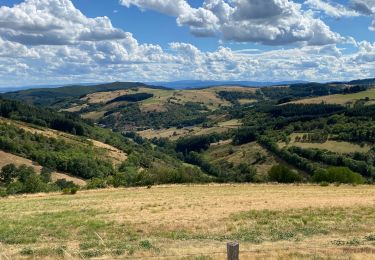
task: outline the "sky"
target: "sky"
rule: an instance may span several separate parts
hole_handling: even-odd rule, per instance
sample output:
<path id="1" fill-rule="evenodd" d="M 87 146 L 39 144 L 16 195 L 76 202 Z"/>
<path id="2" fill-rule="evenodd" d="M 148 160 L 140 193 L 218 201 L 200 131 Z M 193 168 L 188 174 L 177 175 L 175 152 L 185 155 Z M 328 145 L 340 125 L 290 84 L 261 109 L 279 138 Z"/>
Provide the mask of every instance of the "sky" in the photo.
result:
<path id="1" fill-rule="evenodd" d="M 50 85 L 91 82 L 132 81 L 223 80 L 271 81 L 300 80 L 323 82 L 375 77 L 375 0 L 149 0 L 0 0 L 0 87 L 42 84 Z"/>

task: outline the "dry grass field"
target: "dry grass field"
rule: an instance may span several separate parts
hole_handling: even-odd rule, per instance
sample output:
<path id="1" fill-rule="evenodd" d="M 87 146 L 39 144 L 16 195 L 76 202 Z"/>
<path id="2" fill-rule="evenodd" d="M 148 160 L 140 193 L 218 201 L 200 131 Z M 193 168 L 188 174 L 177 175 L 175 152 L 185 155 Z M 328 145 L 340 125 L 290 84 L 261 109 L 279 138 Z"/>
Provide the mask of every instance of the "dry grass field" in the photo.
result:
<path id="1" fill-rule="evenodd" d="M 181 137 L 187 136 L 200 135 L 205 135 L 213 133 L 222 133 L 227 131 L 231 128 L 234 128 L 234 126 L 216 126 L 207 128 L 199 127 L 201 126 L 196 126 L 194 127 L 178 129 L 175 127 L 170 128 L 166 129 L 158 129 L 160 130 L 149 129 L 141 131 L 136 132 L 141 136 L 148 139 L 157 138 L 167 138 L 171 140 L 176 140 Z"/>
<path id="2" fill-rule="evenodd" d="M 92 119 L 94 120 L 103 117 L 106 112 L 110 109 L 124 104 L 124 102 L 118 102 L 107 104 L 106 103 L 122 95 L 140 93 L 149 93 L 154 95 L 153 97 L 139 102 L 141 110 L 146 112 L 149 111 L 154 111 L 161 112 L 166 111 L 167 104 L 184 104 L 188 102 L 197 102 L 206 105 L 210 110 L 214 110 L 222 106 L 229 106 L 231 103 L 220 98 L 218 94 L 221 91 L 230 91 L 255 93 L 256 88 L 252 88 L 236 86 L 220 86 L 211 88 L 188 90 L 167 90 L 163 89 L 141 88 L 103 92 L 98 92 L 89 94 L 79 100 L 86 103 L 80 105 L 74 104 L 69 108 L 63 111 L 76 112 L 87 107 L 91 104 L 102 104 L 102 107 L 95 111 L 86 113 L 82 115 L 83 118 Z M 257 100 L 251 99 L 242 99 L 239 103 L 246 104 L 257 102 Z"/>
<path id="3" fill-rule="evenodd" d="M 308 185 L 247 185 L 211 185 L 157 186 L 150 189 L 142 188 L 116 189 L 81 191 L 77 195 L 41 194 L 0 199 L 0 259 L 86 259 L 90 258 L 109 259 L 194 259 L 225 259 L 225 243 L 229 240 L 235 240 L 240 242 L 241 259 L 370 259 L 375 257 L 375 186 L 334 186 L 324 187 Z"/>
<path id="4" fill-rule="evenodd" d="M 198 126 L 193 127 L 189 127 L 178 129 L 176 127 L 172 127 L 167 129 L 159 129 L 157 130 L 153 129 L 149 129 L 136 132 L 141 136 L 148 139 L 157 138 L 167 138 L 171 140 L 176 140 L 181 137 L 185 136 L 200 135 L 205 135 L 215 133 L 221 133 L 226 132 L 231 129 L 238 128 L 242 123 L 238 120 L 232 120 L 219 122 L 216 126 L 206 128 Z"/>
<path id="5" fill-rule="evenodd" d="M 332 152 L 341 153 L 341 154 L 358 152 L 367 153 L 373 147 L 369 145 L 361 145 L 353 143 L 341 141 L 337 141 L 329 140 L 323 143 L 296 142 L 295 140 L 297 136 L 301 137 L 305 134 L 301 133 L 294 133 L 289 136 L 291 140 L 289 144 L 281 143 L 279 143 L 279 147 L 292 146 L 296 146 L 298 147 L 307 149 L 308 148 L 313 148 L 331 151 Z"/>
<path id="6" fill-rule="evenodd" d="M 351 105 L 352 105 L 358 100 L 369 98 L 368 104 L 374 104 L 375 100 L 375 88 L 373 88 L 366 91 L 364 91 L 352 94 L 340 94 L 325 96 L 313 98 L 304 99 L 292 102 L 290 103 L 303 104 L 318 104 L 323 103 L 330 104 Z"/>

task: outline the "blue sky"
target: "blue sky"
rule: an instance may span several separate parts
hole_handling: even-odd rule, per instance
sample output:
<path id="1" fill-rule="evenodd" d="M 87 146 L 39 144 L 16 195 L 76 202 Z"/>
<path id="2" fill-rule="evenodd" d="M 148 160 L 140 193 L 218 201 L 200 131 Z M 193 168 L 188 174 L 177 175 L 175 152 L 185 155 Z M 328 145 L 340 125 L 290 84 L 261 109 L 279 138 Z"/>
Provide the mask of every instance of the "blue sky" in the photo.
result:
<path id="1" fill-rule="evenodd" d="M 104 1 L 96 0 L 74 0 L 73 3 L 85 14 L 91 17 L 106 15 L 110 18 L 114 26 L 133 33 L 136 39 L 145 43 L 157 43 L 166 48 L 171 41 L 188 42 L 198 47 L 202 50 L 209 51 L 213 51 L 218 48 L 219 42 L 217 38 L 195 37 L 189 33 L 189 28 L 177 26 L 174 17 L 166 15 L 150 10 L 143 11 L 136 7 L 127 8 L 118 5 L 118 0 L 108 0 Z M 360 41 L 365 40 L 375 42 L 375 33 L 369 31 L 368 27 L 371 24 L 372 18 L 368 16 L 340 18 L 335 18 L 323 15 L 322 19 L 331 27 L 333 31 L 338 32 L 345 36 L 351 36 Z M 267 46 L 251 43 L 245 43 L 237 44 L 234 42 L 227 42 L 222 45 L 229 46 L 234 49 L 250 48 L 269 49 L 276 48 L 271 46 Z M 188 1 L 191 6 L 197 7 L 202 6 L 203 0 Z M 348 1 L 333 1 L 337 3 L 348 5 Z M 281 46 L 284 48 L 289 48 L 293 46 Z M 302 4 L 304 1 L 295 1 Z M 91 2 L 94 4 L 87 4 Z"/>
<path id="2" fill-rule="evenodd" d="M 347 80 L 356 78 L 373 77 L 375 70 L 375 1 L 370 0 L 224 0 L 39 0 L 2 0 L 0 6 L 0 86 L 40 84 L 65 84 L 79 82 L 99 82 L 116 80 L 127 81 L 168 81 L 189 79 L 273 81 L 290 80 L 307 80 L 316 81 Z"/>

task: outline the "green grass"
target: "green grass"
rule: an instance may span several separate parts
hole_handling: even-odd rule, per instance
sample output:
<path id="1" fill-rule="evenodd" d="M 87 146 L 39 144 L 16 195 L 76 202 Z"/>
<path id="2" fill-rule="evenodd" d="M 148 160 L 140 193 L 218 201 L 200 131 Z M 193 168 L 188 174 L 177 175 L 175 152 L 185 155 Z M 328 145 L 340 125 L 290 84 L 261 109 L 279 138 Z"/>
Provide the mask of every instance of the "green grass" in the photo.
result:
<path id="1" fill-rule="evenodd" d="M 267 241 L 289 240 L 296 241 L 302 240 L 307 237 L 318 235 L 340 235 L 344 236 L 369 231 L 369 225 L 375 221 L 375 208 L 359 208 L 355 210 L 337 207 L 332 208 L 321 208 L 313 209 L 309 208 L 283 211 L 272 211 L 268 210 L 258 211 L 254 210 L 233 215 L 232 218 L 237 226 L 240 226 L 239 230 L 232 235 L 234 239 L 242 241 L 248 241 L 256 243 Z M 367 236 L 371 239 L 373 237 Z"/>

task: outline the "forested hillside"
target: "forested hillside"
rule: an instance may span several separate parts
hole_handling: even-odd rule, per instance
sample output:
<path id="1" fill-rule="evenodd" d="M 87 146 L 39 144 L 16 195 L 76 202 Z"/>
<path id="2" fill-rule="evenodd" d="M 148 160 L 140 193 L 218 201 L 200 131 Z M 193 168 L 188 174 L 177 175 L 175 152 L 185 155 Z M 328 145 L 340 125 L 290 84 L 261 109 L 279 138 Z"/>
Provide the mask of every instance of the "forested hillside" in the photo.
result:
<path id="1" fill-rule="evenodd" d="M 173 90 L 136 83 L 118 83 L 86 87 L 68 87 L 45 90 L 32 90 L 6 94 L 0 101 L 0 150 L 29 159 L 51 171 L 58 171 L 87 180 L 89 188 L 146 185 L 165 183 L 210 182 L 348 182 L 372 182 L 375 175 L 375 140 L 374 115 L 375 107 L 368 93 L 372 93 L 371 81 L 356 81 L 356 85 L 336 83 L 328 84 L 309 83 L 260 88 L 251 88 L 235 86 L 212 87 L 193 90 Z M 350 98 L 351 103 L 334 102 L 324 103 L 332 96 L 337 100 Z M 309 102 L 314 99 L 322 99 L 322 102 Z"/>

